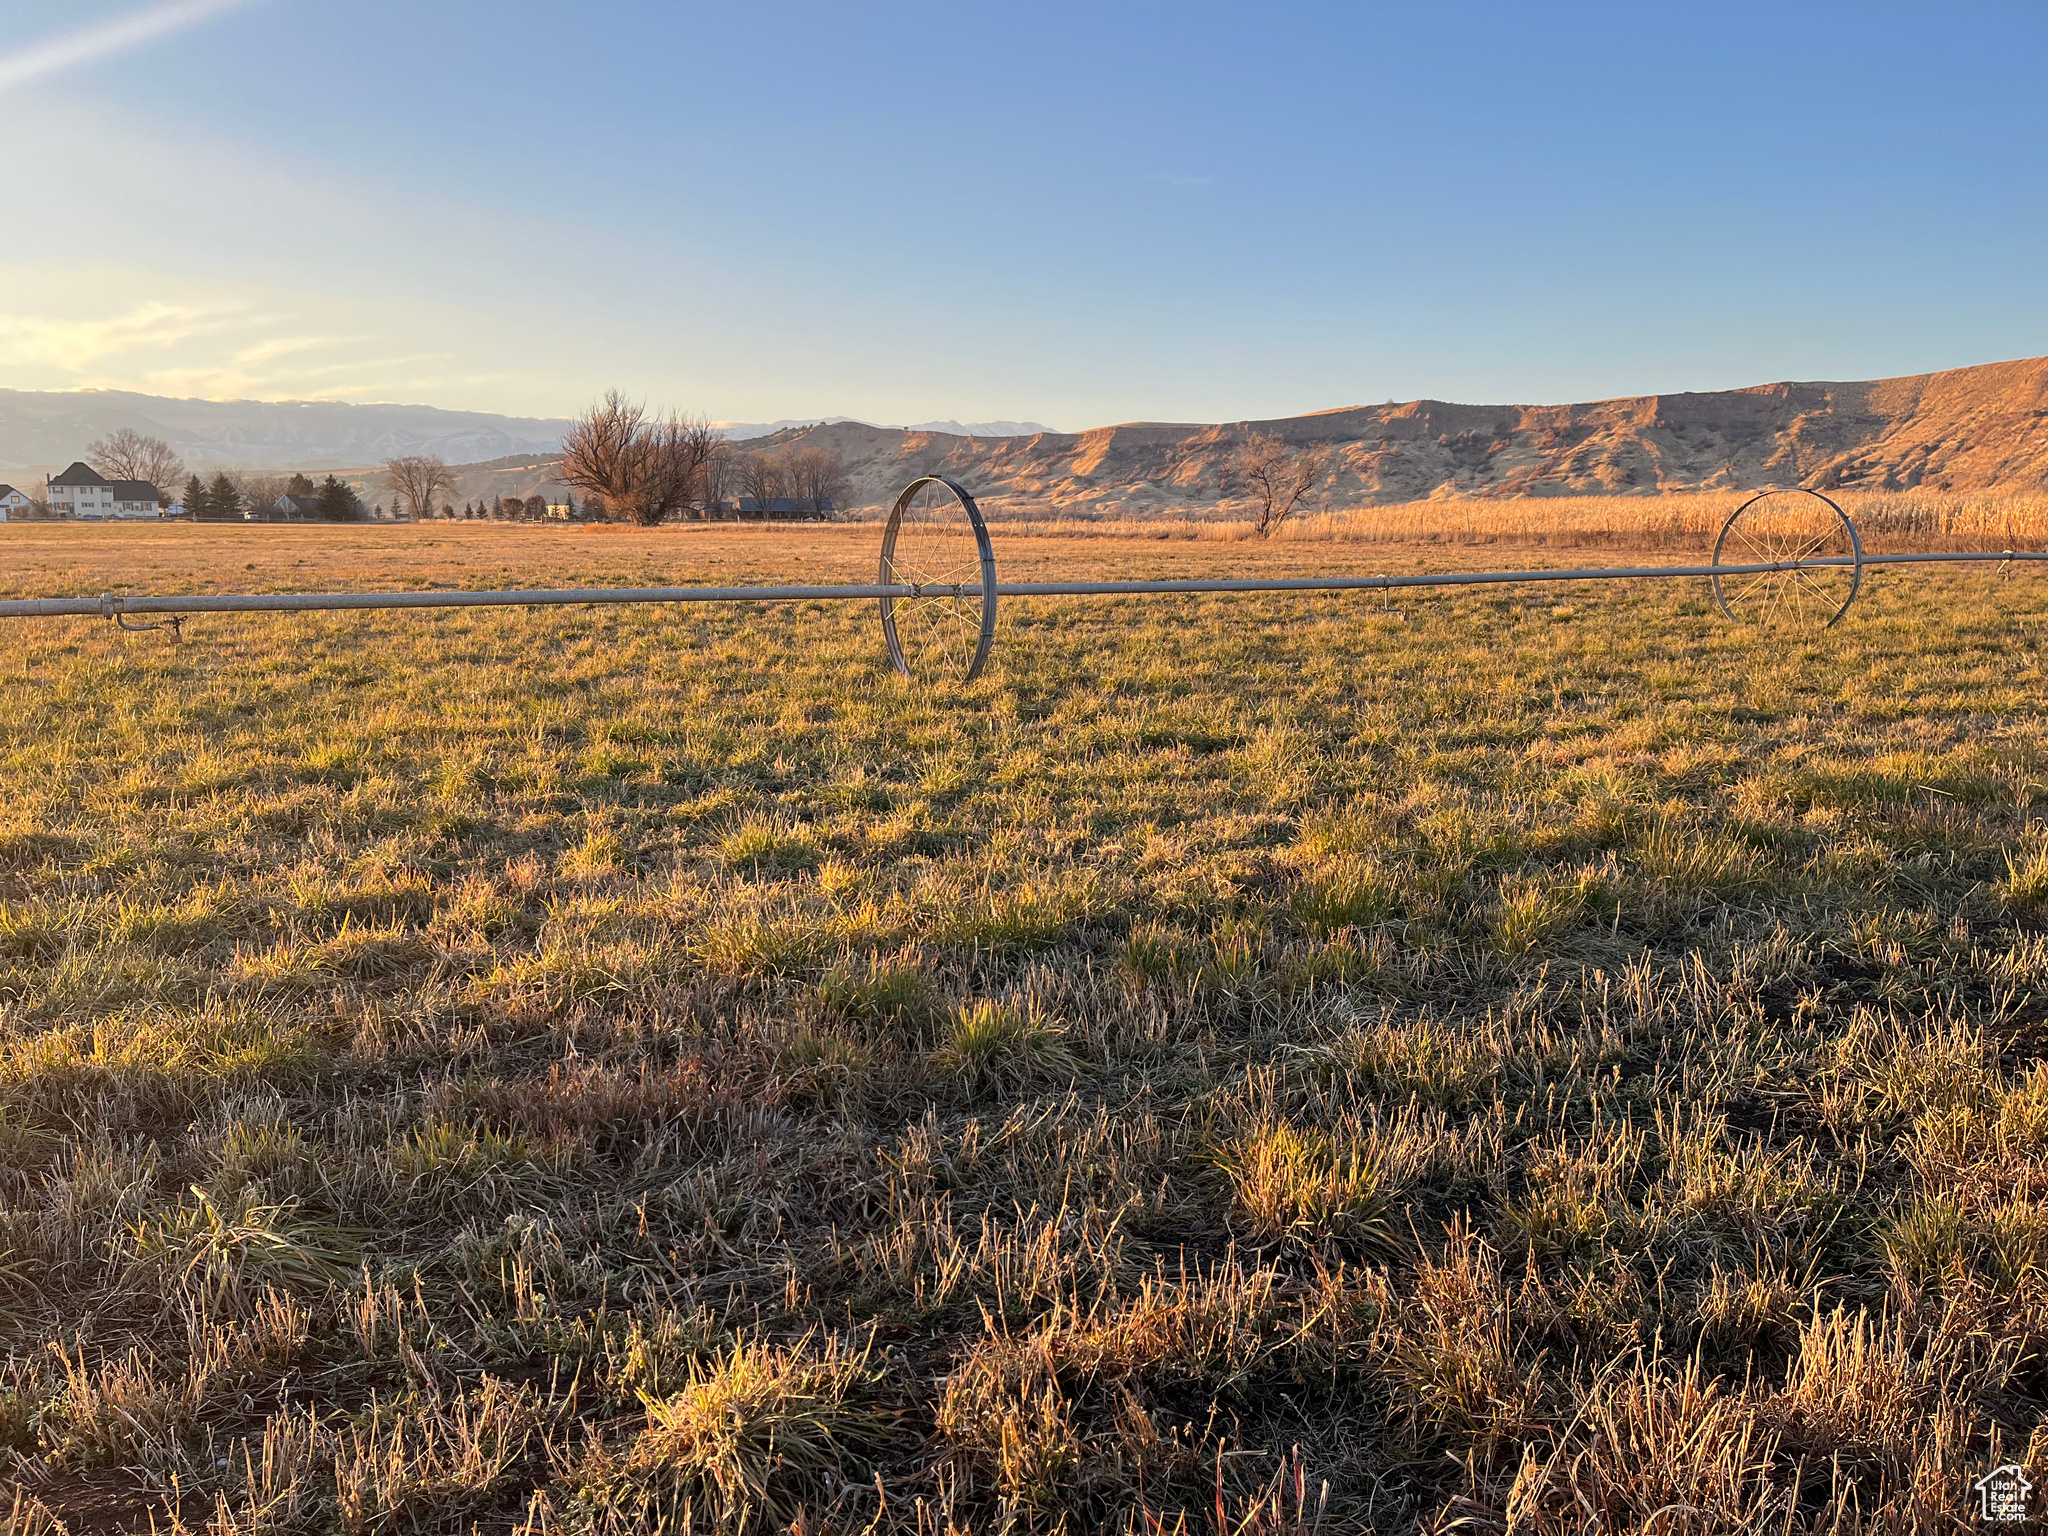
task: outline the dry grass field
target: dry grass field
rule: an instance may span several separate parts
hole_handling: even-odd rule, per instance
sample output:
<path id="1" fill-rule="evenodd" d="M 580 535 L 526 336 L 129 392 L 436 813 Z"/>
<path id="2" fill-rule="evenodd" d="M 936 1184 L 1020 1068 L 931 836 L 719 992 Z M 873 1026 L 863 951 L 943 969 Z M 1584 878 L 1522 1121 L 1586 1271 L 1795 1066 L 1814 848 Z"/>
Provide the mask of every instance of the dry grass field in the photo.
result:
<path id="1" fill-rule="evenodd" d="M 199 619 L 181 646 L 85 621 L 0 626 L 0 1515 L 9 1536 L 94 1532 L 1205 1532 L 1840 1532 L 1965 1529 L 1970 1480 L 2007 1458 L 2048 1466 L 2048 730 L 2042 712 L 2048 571 L 1879 570 L 1837 631 L 1774 635 L 1727 625 L 1696 583 L 1423 595 L 1011 603 L 985 678 L 958 694 L 899 686 L 867 605 Z M 118 528 L 0 527 L 8 592 L 864 578 L 874 529 Z M 1006 544 L 1006 575 L 1378 570 L 1501 562 L 1457 541 L 1099 537 Z"/>

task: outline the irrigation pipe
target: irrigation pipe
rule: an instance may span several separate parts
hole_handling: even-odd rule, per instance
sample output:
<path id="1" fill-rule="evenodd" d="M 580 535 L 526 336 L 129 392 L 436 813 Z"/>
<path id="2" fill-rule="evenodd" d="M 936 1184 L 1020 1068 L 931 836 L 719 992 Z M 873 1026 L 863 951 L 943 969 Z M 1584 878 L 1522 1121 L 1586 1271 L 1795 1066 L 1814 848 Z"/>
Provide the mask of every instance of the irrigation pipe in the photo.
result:
<path id="1" fill-rule="evenodd" d="M 978 583 L 894 584 L 718 587 L 514 589 L 323 593 L 183 595 L 107 594 L 95 597 L 0 599 L 0 618 L 91 617 L 465 608 L 898 599 L 926 597 L 979 597 L 984 588 Z M 1843 557 L 1743 564 L 1519 570 L 1349 577 L 1183 579 L 1055 582 L 999 582 L 993 589 L 997 597 L 1348 591 L 1626 579 L 1729 577 L 1848 567 L 1855 562 Z M 2048 561 L 2048 551 L 1865 554 L 1863 566 L 1948 562 Z"/>

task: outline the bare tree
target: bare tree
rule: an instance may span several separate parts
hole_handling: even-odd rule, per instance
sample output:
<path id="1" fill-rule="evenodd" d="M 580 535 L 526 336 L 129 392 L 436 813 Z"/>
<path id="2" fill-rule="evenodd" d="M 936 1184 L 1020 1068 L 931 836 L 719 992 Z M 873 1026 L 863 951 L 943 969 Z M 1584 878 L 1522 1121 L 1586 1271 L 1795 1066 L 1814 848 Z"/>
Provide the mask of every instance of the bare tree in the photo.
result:
<path id="1" fill-rule="evenodd" d="M 86 448 L 87 459 L 108 479 L 142 481 L 160 488 L 174 487 L 187 471 L 183 462 L 166 441 L 123 427 L 91 443 Z"/>
<path id="2" fill-rule="evenodd" d="M 675 503 L 662 514 L 679 513 L 702 500 L 709 463 L 722 446 L 723 440 L 719 432 L 702 419 L 684 420 L 671 415 L 661 429 L 660 452 L 672 459 L 679 473 L 674 488 Z"/>
<path id="3" fill-rule="evenodd" d="M 276 512 L 276 504 L 285 495 L 291 492 L 291 484 L 287 479 L 277 476 L 248 476 L 241 480 L 242 503 L 245 509 L 252 511 L 265 520 L 284 515 Z"/>
<path id="4" fill-rule="evenodd" d="M 383 466 L 387 487 L 408 506 L 413 522 L 431 518 L 437 498 L 451 494 L 455 488 L 455 478 L 448 465 L 437 456 L 411 455 L 390 459 Z"/>
<path id="5" fill-rule="evenodd" d="M 1233 455 L 1232 466 L 1256 504 L 1255 531 L 1258 538 L 1268 537 L 1274 527 L 1290 515 L 1323 475 L 1330 459 L 1330 447 L 1316 443 L 1293 449 L 1275 435 L 1252 430 Z"/>
<path id="6" fill-rule="evenodd" d="M 850 481 L 839 454 L 822 446 L 792 448 L 784 456 L 785 470 L 790 496 L 813 515 L 823 515 L 829 510 L 836 512 L 849 493 Z"/>
<path id="7" fill-rule="evenodd" d="M 644 407 L 626 401 L 615 389 L 574 423 L 564 439 L 563 455 L 557 467 L 561 479 L 590 496 L 602 496 L 607 503 L 624 499 L 630 477 L 633 448 L 643 429 L 645 417 Z"/>
<path id="8" fill-rule="evenodd" d="M 739 455 L 735 464 L 735 479 L 741 493 L 755 501 L 760 515 L 765 519 L 769 516 L 772 503 L 786 494 L 787 477 L 783 455 L 770 451 L 758 451 Z"/>
<path id="9" fill-rule="evenodd" d="M 706 457 L 701 488 L 701 503 L 705 517 L 712 518 L 719 516 L 723 504 L 733 491 L 736 474 L 735 456 L 727 442 L 720 437 L 712 446 Z"/>
<path id="10" fill-rule="evenodd" d="M 700 493 L 706 463 L 719 441 L 716 432 L 702 421 L 689 421 L 674 413 L 658 418 L 649 417 L 642 405 L 627 401 L 615 390 L 574 423 L 565 438 L 558 474 L 565 482 L 643 526 L 655 526 L 690 505 Z"/>

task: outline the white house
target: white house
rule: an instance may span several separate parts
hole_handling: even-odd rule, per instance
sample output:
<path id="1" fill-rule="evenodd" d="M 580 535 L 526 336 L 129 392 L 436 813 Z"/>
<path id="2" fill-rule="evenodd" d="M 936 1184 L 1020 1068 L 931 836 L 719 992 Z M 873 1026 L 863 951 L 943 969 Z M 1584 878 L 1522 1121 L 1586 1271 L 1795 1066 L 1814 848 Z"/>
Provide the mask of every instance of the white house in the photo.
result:
<path id="1" fill-rule="evenodd" d="M 93 520 L 116 519 L 153 519 L 161 516 L 161 497 L 157 488 L 145 481 L 110 481 L 81 461 L 46 482 L 48 500 L 52 516 Z"/>
<path id="2" fill-rule="evenodd" d="M 161 494 L 157 487 L 148 482 L 134 481 L 115 481 L 113 485 L 115 496 L 115 517 L 125 519 L 155 519 L 162 517 Z"/>
<path id="3" fill-rule="evenodd" d="M 26 516 L 32 508 L 32 501 L 26 494 L 9 485 L 0 484 L 0 522 L 7 522 L 11 516 Z"/>
<path id="4" fill-rule="evenodd" d="M 46 499 L 54 517 L 97 519 L 111 517 L 114 511 L 113 484 L 82 462 L 75 462 L 60 474 L 46 480 Z"/>

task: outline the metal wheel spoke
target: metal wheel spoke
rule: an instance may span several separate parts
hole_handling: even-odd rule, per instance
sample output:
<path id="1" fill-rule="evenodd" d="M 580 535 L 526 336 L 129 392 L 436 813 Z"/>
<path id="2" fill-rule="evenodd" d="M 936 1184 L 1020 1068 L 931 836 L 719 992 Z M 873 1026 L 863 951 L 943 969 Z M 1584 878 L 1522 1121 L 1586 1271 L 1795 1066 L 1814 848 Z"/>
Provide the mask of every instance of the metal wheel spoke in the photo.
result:
<path id="1" fill-rule="evenodd" d="M 1750 536 L 1749 532 L 1738 525 L 1734 530 L 1740 540 L 1757 556 L 1756 563 L 1773 563 L 1776 557 L 1772 551 L 1760 545 Z"/>
<path id="2" fill-rule="evenodd" d="M 1803 569 L 1795 573 L 1807 590 L 1814 594 L 1820 603 L 1831 610 L 1840 605 L 1840 598 L 1826 587 L 1807 570 Z"/>
<path id="3" fill-rule="evenodd" d="M 920 619 L 932 633 L 950 633 L 940 620 L 956 617 L 947 600 L 942 598 L 928 598 L 920 601 L 918 606 Z"/>
<path id="4" fill-rule="evenodd" d="M 1772 580 L 1775 573 L 1765 572 L 1753 574 L 1745 585 L 1727 597 L 1727 601 L 1732 605 L 1743 600 L 1754 590 Z"/>
<path id="5" fill-rule="evenodd" d="M 941 606 L 938 611 L 944 614 L 978 636 L 981 626 L 979 615 L 972 615 L 960 608 L 951 605 L 941 599 Z"/>
<path id="6" fill-rule="evenodd" d="M 1814 555 L 1836 536 L 1836 530 L 1830 529 L 1820 534 L 1789 558 L 1803 561 Z"/>

